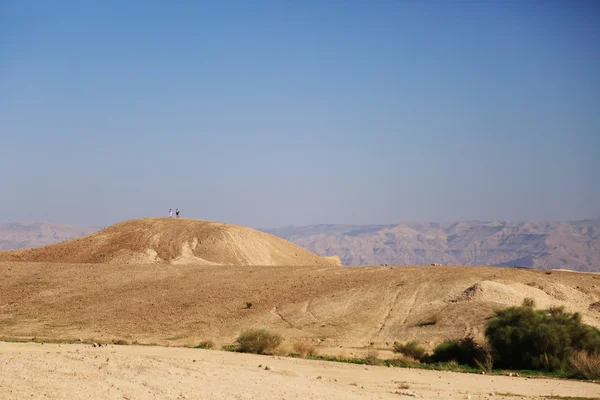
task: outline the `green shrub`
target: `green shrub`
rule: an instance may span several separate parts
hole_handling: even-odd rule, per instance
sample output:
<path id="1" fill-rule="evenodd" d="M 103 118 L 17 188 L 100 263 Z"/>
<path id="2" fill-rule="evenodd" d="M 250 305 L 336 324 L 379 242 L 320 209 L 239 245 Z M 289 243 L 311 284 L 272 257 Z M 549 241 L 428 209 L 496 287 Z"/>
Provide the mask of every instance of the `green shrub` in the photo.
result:
<path id="1" fill-rule="evenodd" d="M 438 345 L 434 350 L 433 354 L 429 357 L 429 361 L 434 362 L 447 362 L 454 361 L 460 364 L 476 367 L 488 362 L 488 352 L 485 347 L 479 344 L 471 337 L 467 337 L 462 339 L 456 339 L 448 340 Z"/>
<path id="2" fill-rule="evenodd" d="M 422 360 L 426 354 L 426 350 L 415 341 L 412 341 L 404 344 L 400 343 L 394 343 L 394 352 L 402 354 L 406 356 L 414 358 L 416 360 Z"/>
<path id="3" fill-rule="evenodd" d="M 270 354 L 281 344 L 282 340 L 280 335 L 272 333 L 265 329 L 256 329 L 243 332 L 237 339 L 238 347 L 238 351 L 247 353 L 266 354 Z"/>
<path id="4" fill-rule="evenodd" d="M 561 307 L 556 307 L 545 310 L 535 310 L 533 302 L 526 300 L 521 307 L 513 307 L 497 311 L 488 323 L 485 333 L 493 352 L 496 365 L 502 368 L 559 370 L 567 367 L 569 360 L 580 350 L 590 354 L 600 354 L 600 332 L 596 329 L 582 323 L 580 313 L 568 313 Z"/>

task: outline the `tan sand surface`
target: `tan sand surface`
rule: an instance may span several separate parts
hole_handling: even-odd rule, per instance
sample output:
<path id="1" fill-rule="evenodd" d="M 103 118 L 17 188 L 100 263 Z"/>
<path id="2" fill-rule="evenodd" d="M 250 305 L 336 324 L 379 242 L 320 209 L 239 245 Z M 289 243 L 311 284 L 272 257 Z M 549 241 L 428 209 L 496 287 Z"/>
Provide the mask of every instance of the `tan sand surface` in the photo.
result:
<path id="1" fill-rule="evenodd" d="M 473 399 L 542 399 L 549 396 L 600 397 L 600 384 L 564 380 L 508 377 L 368 366 L 205 350 L 143 346 L 106 346 L 95 348 L 89 345 L 17 343 L 0 342 L 0 399 L 233 399 Z"/>

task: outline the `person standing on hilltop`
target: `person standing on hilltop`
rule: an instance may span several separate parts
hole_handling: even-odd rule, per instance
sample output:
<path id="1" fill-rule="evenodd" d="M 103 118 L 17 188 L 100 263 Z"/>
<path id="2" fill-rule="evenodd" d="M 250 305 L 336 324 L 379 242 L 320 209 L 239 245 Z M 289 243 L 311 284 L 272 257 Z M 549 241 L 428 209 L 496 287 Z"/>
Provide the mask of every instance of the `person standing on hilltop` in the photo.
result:
<path id="1" fill-rule="evenodd" d="M 176 212 L 176 217 L 179 218 L 180 212 L 180 211 L 177 207 Z"/>
<path id="2" fill-rule="evenodd" d="M 172 218 L 173 211 L 171 210 L 173 209 L 169 209 L 169 217 Z"/>

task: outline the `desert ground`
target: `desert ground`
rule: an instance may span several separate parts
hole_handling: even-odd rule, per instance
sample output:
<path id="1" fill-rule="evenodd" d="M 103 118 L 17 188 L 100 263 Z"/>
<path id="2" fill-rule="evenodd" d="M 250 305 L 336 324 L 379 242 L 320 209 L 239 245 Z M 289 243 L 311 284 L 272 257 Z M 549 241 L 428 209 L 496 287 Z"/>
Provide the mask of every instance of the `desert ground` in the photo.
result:
<path id="1" fill-rule="evenodd" d="M 565 397 L 592 398 L 600 396 L 600 385 L 592 383 L 547 379 L 532 379 L 502 376 L 487 376 L 446 372 L 356 365 L 206 350 L 144 346 L 108 346 L 95 349 L 89 345 L 70 345 L 0 342 L 0 399 L 51 398 L 89 399 L 94 398 L 117 399 L 400 399 L 418 398 L 425 399 L 542 399 L 557 396 Z"/>
<path id="2" fill-rule="evenodd" d="M 394 341 L 416 340 L 430 347 L 446 339 L 481 334 L 486 320 L 496 309 L 521 303 L 525 297 L 533 298 L 539 306 L 564 305 L 568 310 L 581 312 L 587 323 L 600 327 L 600 314 L 597 303 L 600 298 L 600 275 L 556 271 L 549 274 L 543 271 L 482 267 L 350 267 L 210 266 L 155 264 L 142 265 L 0 262 L 0 337 L 100 341 L 126 340 L 130 343 L 191 346 L 209 338 L 222 345 L 232 343 L 240 332 L 248 328 L 264 327 L 280 333 L 288 342 L 307 340 L 321 347 L 343 348 L 351 353 L 372 344 L 379 349 L 391 348 Z"/>
<path id="3" fill-rule="evenodd" d="M 243 330 L 266 327 L 284 338 L 283 348 L 291 349 L 296 342 L 312 343 L 321 355 L 362 356 L 369 346 L 379 350 L 381 358 L 393 358 L 392 343 L 415 340 L 430 349 L 443 340 L 471 335 L 481 339 L 486 321 L 497 309 L 521 304 L 524 298 L 533 298 L 539 307 L 558 306 L 581 313 L 585 322 L 600 328 L 600 274 L 485 267 L 416 266 L 412 267 L 343 267 L 333 258 L 319 257 L 281 239 L 246 228 L 193 220 L 148 219 L 125 222 L 82 238 L 37 249 L 0 252 L 0 341 L 0 394 L 0 399 L 29 397 L 62 398 L 69 392 L 72 398 L 309 398 L 385 398 L 403 396 L 402 382 L 424 398 L 464 398 L 468 394 L 485 398 L 492 392 L 516 394 L 526 399 L 549 395 L 599 397 L 600 386 L 581 382 L 485 376 L 350 365 L 182 348 L 212 339 L 218 346 L 232 344 Z M 134 345 L 93 348 L 86 344 L 119 342 Z M 17 340 L 39 343 L 8 343 Z M 59 341 L 79 344 L 50 344 Z"/>

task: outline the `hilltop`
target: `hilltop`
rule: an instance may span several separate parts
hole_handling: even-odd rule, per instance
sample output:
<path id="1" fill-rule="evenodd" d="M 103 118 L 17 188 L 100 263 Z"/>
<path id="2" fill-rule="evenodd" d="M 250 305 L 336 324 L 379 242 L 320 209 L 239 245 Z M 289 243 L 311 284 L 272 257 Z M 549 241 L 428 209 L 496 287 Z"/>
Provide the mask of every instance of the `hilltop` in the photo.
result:
<path id="1" fill-rule="evenodd" d="M 319 257 L 291 243 L 272 235 L 241 226 L 193 219 L 165 218 L 146 218 L 122 222 L 90 235 L 44 247 L 0 252 L 0 261 L 24 261 L 68 263 L 148 264 L 153 263 L 189 263 L 209 265 L 335 265 L 339 262 L 333 258 Z"/>

